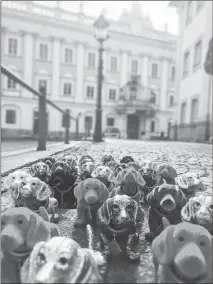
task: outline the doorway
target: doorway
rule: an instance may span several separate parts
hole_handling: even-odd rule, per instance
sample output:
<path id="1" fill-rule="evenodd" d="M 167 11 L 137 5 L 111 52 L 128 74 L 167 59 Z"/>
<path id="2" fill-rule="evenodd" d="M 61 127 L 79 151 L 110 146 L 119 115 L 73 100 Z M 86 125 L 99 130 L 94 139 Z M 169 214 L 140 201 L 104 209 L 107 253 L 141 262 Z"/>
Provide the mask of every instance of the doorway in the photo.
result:
<path id="1" fill-rule="evenodd" d="M 39 125 L 39 113 L 38 111 L 34 111 L 33 118 L 33 135 L 38 135 Z M 46 111 L 46 134 L 48 134 L 48 114 Z"/>
<path id="2" fill-rule="evenodd" d="M 138 139 L 139 127 L 139 118 L 138 116 L 134 114 L 131 114 L 127 116 L 127 139 Z"/>

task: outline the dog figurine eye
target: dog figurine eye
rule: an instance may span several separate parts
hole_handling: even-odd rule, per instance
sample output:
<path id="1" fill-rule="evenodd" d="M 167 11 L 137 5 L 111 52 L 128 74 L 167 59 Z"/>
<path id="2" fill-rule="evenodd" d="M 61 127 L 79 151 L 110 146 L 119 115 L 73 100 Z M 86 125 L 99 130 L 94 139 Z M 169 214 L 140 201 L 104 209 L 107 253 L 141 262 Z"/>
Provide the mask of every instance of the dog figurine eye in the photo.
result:
<path id="1" fill-rule="evenodd" d="M 34 182 L 31 184 L 34 186 L 37 184 Z"/>
<path id="2" fill-rule="evenodd" d="M 213 205 L 211 205 L 213 204 L 209 205 L 209 209 L 212 210 L 213 210 Z"/>
<path id="3" fill-rule="evenodd" d="M 178 239 L 180 242 L 183 242 L 184 240 L 185 239 L 181 236 L 179 236 Z"/>
<path id="4" fill-rule="evenodd" d="M 199 202 L 195 202 L 194 206 L 195 204 L 195 207 L 200 207 L 200 203 Z"/>
<path id="5" fill-rule="evenodd" d="M 130 211 L 133 210 L 133 206 L 131 205 L 127 205 L 126 210 Z"/>
<path id="6" fill-rule="evenodd" d="M 23 220 L 22 219 L 18 219 L 17 222 L 19 224 L 23 224 Z"/>
<path id="7" fill-rule="evenodd" d="M 14 175 L 12 178 L 13 179 L 15 179 Z"/>
<path id="8" fill-rule="evenodd" d="M 64 257 L 60 257 L 59 259 L 59 263 L 62 265 L 66 265 L 68 262 L 68 260 Z"/>
<path id="9" fill-rule="evenodd" d="M 204 247 L 206 244 L 204 241 L 200 241 L 199 245 L 200 243 L 200 246 Z"/>
<path id="10" fill-rule="evenodd" d="M 38 261 L 43 262 L 45 261 L 45 255 L 43 253 L 39 253 L 37 257 L 38 257 Z"/>
<path id="11" fill-rule="evenodd" d="M 1 227 L 5 226 L 5 222 L 3 221 L 1 221 Z"/>
<path id="12" fill-rule="evenodd" d="M 113 208 L 115 210 L 119 209 L 119 207 L 116 203 L 115 205 L 114 203 Z"/>

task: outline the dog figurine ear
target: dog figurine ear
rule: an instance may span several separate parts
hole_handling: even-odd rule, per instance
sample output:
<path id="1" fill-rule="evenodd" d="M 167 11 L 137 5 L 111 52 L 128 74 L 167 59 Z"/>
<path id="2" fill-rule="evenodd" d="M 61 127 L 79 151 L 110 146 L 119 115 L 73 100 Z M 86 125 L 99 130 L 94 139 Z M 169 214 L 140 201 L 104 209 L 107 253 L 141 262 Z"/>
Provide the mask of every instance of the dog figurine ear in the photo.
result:
<path id="1" fill-rule="evenodd" d="M 99 174 L 98 167 L 96 167 L 92 173 L 91 175 L 93 178 L 97 178 L 98 174 Z"/>
<path id="2" fill-rule="evenodd" d="M 139 172 L 136 171 L 136 181 L 138 186 L 143 187 L 144 187 L 146 183 L 142 176 Z"/>
<path id="3" fill-rule="evenodd" d="M 153 257 L 155 261 L 157 261 L 158 264 L 162 264 L 163 265 L 171 263 L 173 256 L 173 252 L 172 254 L 173 248 L 172 239 L 173 237 L 174 227 L 175 226 L 171 225 L 167 227 L 160 233 L 160 235 L 155 238 L 152 243 L 152 247 Z"/>
<path id="4" fill-rule="evenodd" d="M 169 221 L 166 217 L 162 217 L 162 219 L 163 229 L 167 228 L 170 224 L 171 225 Z"/>
<path id="5" fill-rule="evenodd" d="M 146 197 L 148 205 L 153 206 L 155 205 L 157 194 L 158 194 L 159 186 L 156 186 Z"/>
<path id="6" fill-rule="evenodd" d="M 98 192 L 99 198 L 99 202 L 101 203 L 105 202 L 105 201 L 109 196 L 109 192 L 107 188 L 104 183 L 103 184 L 100 180 L 99 182 L 99 186 L 100 190 Z"/>
<path id="7" fill-rule="evenodd" d="M 21 283 L 35 283 L 35 281 L 37 270 L 37 257 L 40 250 L 44 245 L 46 243 L 42 241 L 37 243 L 36 243 L 30 255 L 24 263 L 22 267 L 21 268 L 20 273 Z"/>
<path id="8" fill-rule="evenodd" d="M 44 182 L 41 181 L 41 186 L 37 193 L 37 200 L 42 201 L 44 201 L 48 199 L 51 195 L 52 194 L 50 189 L 48 185 Z"/>
<path id="9" fill-rule="evenodd" d="M 187 202 L 187 200 L 184 193 L 183 194 L 182 190 L 179 189 L 177 185 L 176 187 L 178 194 L 178 203 L 181 209 Z"/>
<path id="10" fill-rule="evenodd" d="M 110 173 L 108 177 L 108 181 L 110 182 L 114 182 L 115 181 L 115 177 L 114 173 L 110 168 Z"/>
<path id="11" fill-rule="evenodd" d="M 48 223 L 44 221 L 42 217 L 33 212 L 31 212 L 31 214 L 29 222 L 30 223 L 26 237 L 26 243 L 28 248 L 33 248 L 36 243 L 40 241 L 46 241 L 50 236 L 50 229 Z"/>
<path id="12" fill-rule="evenodd" d="M 10 173 L 4 180 L 4 185 L 6 189 L 9 189 L 11 186 L 13 181 L 12 177 L 12 173 Z"/>
<path id="13" fill-rule="evenodd" d="M 36 173 L 37 169 L 37 168 L 36 164 L 33 164 L 30 169 L 30 174 L 34 177 Z"/>
<path id="14" fill-rule="evenodd" d="M 115 185 L 120 185 L 122 183 L 123 179 L 123 171 L 119 171 L 117 175 L 118 176 L 116 176 L 114 181 Z"/>
<path id="15" fill-rule="evenodd" d="M 83 198 L 85 189 L 84 188 L 84 181 L 81 181 L 74 189 L 74 196 L 75 196 L 77 200 L 81 200 Z"/>
<path id="16" fill-rule="evenodd" d="M 110 209 L 112 205 L 112 198 L 108 198 L 98 210 L 97 213 L 97 219 L 99 224 L 102 225 L 109 225 L 111 218 L 111 213 Z"/>
<path id="17" fill-rule="evenodd" d="M 187 222 L 191 222 L 193 218 L 193 204 L 192 206 L 193 201 L 194 200 L 190 199 L 189 200 L 186 204 L 181 210 L 181 216 L 183 220 L 183 221 Z"/>

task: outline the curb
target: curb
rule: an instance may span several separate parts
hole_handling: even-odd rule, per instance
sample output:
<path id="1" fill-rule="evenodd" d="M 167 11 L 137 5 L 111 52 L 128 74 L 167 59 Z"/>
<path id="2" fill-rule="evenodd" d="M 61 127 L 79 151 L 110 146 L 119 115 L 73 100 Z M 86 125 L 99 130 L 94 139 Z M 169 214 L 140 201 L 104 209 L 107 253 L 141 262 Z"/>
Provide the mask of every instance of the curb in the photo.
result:
<path id="1" fill-rule="evenodd" d="M 10 152 L 7 153 L 6 151 L 4 155 L 3 152 L 1 157 L 4 158 L 6 158 L 19 155 L 19 154 L 23 154 L 32 152 L 36 151 L 36 147 L 32 148 L 31 148 L 23 150 Z M 47 145 L 46 148 L 53 146 L 60 145 L 64 144 L 62 143 L 55 143 L 53 144 Z"/>
<path id="2" fill-rule="evenodd" d="M 22 168 L 31 166 L 31 165 L 40 161 L 44 159 L 46 157 L 41 157 L 43 158 L 40 158 L 31 162 L 27 163 L 17 167 L 1 173 L 1 178 L 6 176 L 10 173 L 14 171 Z M 71 145 L 69 148 L 58 151 L 50 155 L 45 156 L 47 157 L 48 156 L 53 156 L 59 154 L 63 152 L 65 152 L 75 147 L 76 148 L 78 149 L 80 146 L 81 145 Z"/>

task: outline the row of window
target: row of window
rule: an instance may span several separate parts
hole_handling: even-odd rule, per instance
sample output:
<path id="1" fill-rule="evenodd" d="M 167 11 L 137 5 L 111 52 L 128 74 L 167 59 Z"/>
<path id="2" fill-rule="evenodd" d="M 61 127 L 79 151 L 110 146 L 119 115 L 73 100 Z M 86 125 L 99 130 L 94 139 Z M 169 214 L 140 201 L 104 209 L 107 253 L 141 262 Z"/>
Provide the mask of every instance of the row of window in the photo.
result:
<path id="1" fill-rule="evenodd" d="M 11 55 L 17 55 L 18 49 L 18 43 L 17 39 L 13 38 L 9 38 L 8 47 L 8 53 Z M 39 48 L 39 59 L 43 61 L 47 61 L 48 59 L 48 45 L 43 43 L 40 43 Z M 73 50 L 68 48 L 65 48 L 64 57 L 64 62 L 68 64 L 72 64 L 73 62 Z M 88 53 L 88 57 L 87 66 L 90 68 L 95 68 L 96 62 L 95 53 L 91 52 Z M 116 56 L 111 56 L 110 61 L 110 71 L 113 72 L 117 72 L 118 70 L 118 60 Z M 156 63 L 152 63 L 151 70 L 151 77 L 154 78 L 159 78 L 159 71 L 158 64 Z M 131 73 L 135 75 L 139 75 L 139 65 L 137 60 L 132 60 L 131 65 Z M 171 80 L 175 80 L 175 68 L 176 67 L 172 66 L 171 73 Z"/>
<path id="2" fill-rule="evenodd" d="M 196 13 L 197 15 L 203 6 L 205 1 L 187 1 L 186 6 L 186 11 L 185 24 L 187 25 L 192 21 L 193 15 L 193 10 L 194 6 L 192 5 L 196 4 Z"/>
<path id="3" fill-rule="evenodd" d="M 5 113 L 5 123 L 8 124 L 16 124 L 17 117 L 16 110 L 11 109 L 7 109 Z M 93 121 L 93 117 L 91 116 L 86 116 L 85 119 L 85 129 L 92 129 Z M 106 124 L 108 126 L 114 126 L 115 124 L 115 119 L 111 117 L 107 117 Z M 38 119 L 38 114 L 36 111 L 34 114 L 34 119 Z M 62 119 L 62 127 L 63 125 L 63 117 Z"/>
<path id="4" fill-rule="evenodd" d="M 63 85 L 63 95 L 66 96 L 72 97 L 73 95 L 72 83 L 66 82 Z M 108 100 L 112 101 L 116 101 L 117 98 L 118 100 L 118 92 L 116 88 L 109 88 L 108 93 Z M 86 88 L 86 97 L 89 99 L 94 99 L 95 97 L 95 87 L 93 86 L 89 86 L 89 84 Z M 13 81 L 14 80 L 8 78 L 7 81 L 7 89 L 12 90 L 16 90 L 17 86 L 17 83 Z M 38 82 L 38 91 L 42 85 L 46 90 L 47 88 L 47 80 L 43 79 L 40 79 Z M 157 96 L 155 92 L 151 89 L 150 94 L 151 100 L 153 104 L 155 104 Z M 130 93 L 130 100 L 135 100 L 137 97 L 137 91 L 135 90 L 131 90 Z M 170 106 L 172 106 L 173 102 L 172 105 L 170 102 Z"/>
<path id="5" fill-rule="evenodd" d="M 191 123 L 196 122 L 198 117 L 198 109 L 199 103 L 198 105 L 198 100 L 199 99 L 195 98 L 193 100 L 192 98 L 191 104 L 191 108 L 190 119 Z M 183 102 L 181 105 L 180 121 L 182 124 L 185 123 L 187 118 L 186 119 L 187 111 L 187 106 L 186 102 Z"/>
<path id="6" fill-rule="evenodd" d="M 201 65 L 202 57 L 202 42 L 200 39 L 199 41 L 195 43 L 194 48 L 193 69 L 195 69 Z M 185 76 L 189 74 L 190 70 L 190 64 L 191 60 L 190 59 L 191 55 L 189 50 L 187 50 L 184 54 L 183 71 L 183 76 Z"/>

